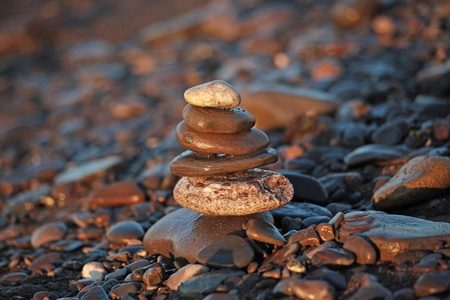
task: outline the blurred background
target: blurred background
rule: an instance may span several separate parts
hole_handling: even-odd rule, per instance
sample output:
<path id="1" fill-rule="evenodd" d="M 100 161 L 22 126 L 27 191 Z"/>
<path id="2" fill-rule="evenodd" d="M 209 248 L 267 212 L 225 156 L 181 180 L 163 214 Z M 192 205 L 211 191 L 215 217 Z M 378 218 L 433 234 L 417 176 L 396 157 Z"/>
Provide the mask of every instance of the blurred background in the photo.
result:
<path id="1" fill-rule="evenodd" d="M 268 132 L 274 147 L 288 144 L 319 133 L 331 123 L 359 119 L 374 126 L 388 114 L 401 113 L 417 96 L 449 97 L 449 49 L 450 3 L 446 1 L 343 0 L 339 1 L 268 1 L 260 0 L 222 1 L 188 0 L 144 1 L 73 0 L 53 1 L 3 0 L 0 5 L 0 193 L 4 198 L 53 180 L 57 173 L 72 166 L 113 155 L 120 156 L 121 171 L 113 174 L 111 180 L 134 178 L 143 171 L 171 158 L 182 151 L 170 133 L 181 119 L 184 90 L 195 85 L 217 79 L 226 80 L 242 94 L 242 106 L 256 116 L 258 127 Z M 341 125 L 335 127 L 328 140 L 329 144 L 338 143 Z M 387 110 L 372 111 L 371 107 L 380 103 L 395 103 Z M 283 156 L 299 156 L 295 149 Z M 106 165 L 93 165 L 101 171 Z"/>

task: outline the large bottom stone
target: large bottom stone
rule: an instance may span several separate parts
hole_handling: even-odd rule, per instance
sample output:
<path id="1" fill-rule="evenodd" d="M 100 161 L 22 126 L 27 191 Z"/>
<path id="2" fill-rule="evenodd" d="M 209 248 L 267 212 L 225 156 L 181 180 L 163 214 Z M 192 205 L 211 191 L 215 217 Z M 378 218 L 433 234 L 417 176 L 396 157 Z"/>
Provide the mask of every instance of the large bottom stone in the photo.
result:
<path id="1" fill-rule="evenodd" d="M 195 211 L 206 214 L 211 215 L 235 216 L 244 215 L 277 209 L 287 204 L 293 198 L 293 188 L 288 179 L 279 173 L 257 169 L 248 170 L 248 171 L 213 177 L 185 177 L 181 178 L 175 187 L 173 195 L 176 201 L 182 206 Z"/>
<path id="2" fill-rule="evenodd" d="M 157 254 L 161 254 L 165 256 L 184 257 L 191 263 L 196 262 L 196 255 L 198 251 L 215 240 L 224 236 L 231 234 L 245 237 L 245 231 L 242 226 L 246 222 L 251 219 L 260 219 L 268 222 L 273 223 L 272 215 L 268 212 L 261 213 L 243 216 L 211 216 L 192 211 L 186 208 L 182 208 L 162 218 L 149 229 L 145 235 L 144 240 L 144 246 L 150 255 Z"/>

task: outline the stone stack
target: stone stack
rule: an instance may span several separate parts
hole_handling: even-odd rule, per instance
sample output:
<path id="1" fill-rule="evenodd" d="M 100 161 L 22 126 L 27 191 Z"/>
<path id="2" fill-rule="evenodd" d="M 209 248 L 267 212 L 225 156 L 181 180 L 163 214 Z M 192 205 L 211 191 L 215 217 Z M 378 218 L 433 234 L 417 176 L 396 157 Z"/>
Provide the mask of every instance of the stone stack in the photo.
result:
<path id="1" fill-rule="evenodd" d="M 286 205 L 293 198 L 293 187 L 284 176 L 275 172 L 259 169 L 258 167 L 276 162 L 278 158 L 276 151 L 267 147 L 269 140 L 265 133 L 253 127 L 255 123 L 254 117 L 248 112 L 238 107 L 241 101 L 239 93 L 226 82 L 217 80 L 188 89 L 184 96 L 188 103 L 183 112 L 183 121 L 177 126 L 176 135 L 179 142 L 189 150 L 176 157 L 171 164 L 172 173 L 181 177 L 174 190 L 174 198 L 184 208 L 163 218 L 149 229 L 144 240 L 147 250 L 151 253 L 186 257 L 191 262 L 197 260 L 196 255 L 199 250 L 215 240 L 231 233 L 244 236 L 243 227 L 250 219 L 262 220 L 269 223 L 273 222 L 272 216 L 266 212 Z"/>

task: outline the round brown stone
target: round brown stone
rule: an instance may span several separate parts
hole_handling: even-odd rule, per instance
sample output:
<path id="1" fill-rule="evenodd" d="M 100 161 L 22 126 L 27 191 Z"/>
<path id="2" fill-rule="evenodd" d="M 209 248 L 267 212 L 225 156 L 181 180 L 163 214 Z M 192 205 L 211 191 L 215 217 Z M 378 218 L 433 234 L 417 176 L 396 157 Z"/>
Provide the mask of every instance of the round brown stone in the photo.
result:
<path id="1" fill-rule="evenodd" d="M 185 176 L 195 177 L 196 176 L 207 176 L 231 173 L 239 171 L 243 171 L 276 162 L 278 158 L 277 152 L 271 148 L 266 148 L 250 154 L 236 156 L 222 155 L 207 157 L 198 155 L 190 150 L 184 152 L 175 158 L 172 162 L 170 166 L 172 173 L 180 177 Z"/>
<path id="2" fill-rule="evenodd" d="M 246 215 L 275 209 L 285 205 L 293 198 L 293 188 L 288 179 L 279 173 L 257 169 L 254 169 L 243 172 L 230 174 L 225 176 L 207 177 L 182 177 L 174 188 L 173 196 L 180 205 L 195 211 L 211 215 Z"/>
<path id="3" fill-rule="evenodd" d="M 227 133 L 229 134 L 241 132 L 249 130 L 255 125 L 255 118 L 249 112 L 238 107 L 228 109 L 222 108 L 207 108 L 195 106 L 189 104 L 185 106 L 183 113 L 183 119 L 192 129 L 199 132 L 212 133 Z"/>
<path id="4" fill-rule="evenodd" d="M 269 142 L 267 135 L 263 132 L 254 128 L 253 129 L 235 134 L 207 133 L 198 132 L 189 127 L 183 120 L 178 125 L 176 129 L 176 137 L 182 146 L 188 149 L 201 154 L 218 154 L 241 155 L 249 154 L 257 151 L 266 148 Z"/>
<path id="5" fill-rule="evenodd" d="M 134 184 L 127 182 L 118 182 L 101 188 L 97 190 L 90 196 L 89 205 L 92 206 L 99 206 L 104 207 L 126 205 L 132 205 L 140 203 L 145 201 L 145 196 L 142 191 L 137 188 Z"/>
<path id="6" fill-rule="evenodd" d="M 251 219 L 260 219 L 268 222 L 273 223 L 273 219 L 270 213 L 266 212 L 241 216 L 213 216 L 205 215 L 185 208 L 181 208 L 162 218 L 152 226 L 150 228 L 145 235 L 143 242 L 146 249 L 150 255 L 157 254 L 161 254 L 168 257 L 172 254 L 175 258 L 180 257 L 184 257 L 191 263 L 197 262 L 196 255 L 198 251 L 208 245 L 215 240 L 230 234 L 245 237 L 245 232 L 242 228 L 243 224 Z"/>

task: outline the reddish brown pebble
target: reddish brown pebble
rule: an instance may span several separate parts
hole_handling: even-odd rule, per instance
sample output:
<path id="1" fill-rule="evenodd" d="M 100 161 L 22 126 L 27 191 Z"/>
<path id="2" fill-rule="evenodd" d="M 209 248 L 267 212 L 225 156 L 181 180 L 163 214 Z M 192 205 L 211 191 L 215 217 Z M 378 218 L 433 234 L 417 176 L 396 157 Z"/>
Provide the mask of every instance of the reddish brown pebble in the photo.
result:
<path id="1" fill-rule="evenodd" d="M 202 176 L 210 176 L 230 173 L 247 170 L 276 162 L 278 158 L 278 156 L 275 150 L 270 148 L 266 148 L 246 155 L 241 155 L 237 156 L 233 155 L 221 155 L 208 157 L 199 155 L 189 150 L 184 152 L 176 157 L 172 162 L 170 166 L 172 173 L 180 177 L 185 176 L 195 177 Z"/>
<path id="2" fill-rule="evenodd" d="M 332 240 L 334 240 L 335 236 L 334 231 L 332 225 L 326 223 L 322 223 L 318 225 L 317 224 L 316 230 L 322 241 L 326 242 Z"/>
<path id="3" fill-rule="evenodd" d="M 230 134 L 237 133 L 249 130 L 255 125 L 255 118 L 247 111 L 237 107 L 229 109 L 219 108 L 209 108 L 199 107 L 188 104 L 185 107 L 183 111 L 183 119 L 193 130 L 206 133 L 223 133 Z"/>
<path id="4" fill-rule="evenodd" d="M 248 237 L 254 240 L 279 246 L 283 246 L 286 242 L 282 235 L 278 231 L 276 227 L 272 224 L 261 220 L 256 219 L 252 219 L 245 223 L 244 228 Z"/>
<path id="5" fill-rule="evenodd" d="M 106 207 L 113 206 L 128 205 L 132 205 L 146 201 L 145 200 L 145 196 L 134 184 L 127 182 L 120 182 L 101 188 L 96 191 L 90 196 L 89 205 L 94 207 L 97 206 Z"/>
<path id="6" fill-rule="evenodd" d="M 244 155 L 252 153 L 267 147 L 269 140 L 265 133 L 257 129 L 253 128 L 249 130 L 235 134 L 220 134 L 204 133 L 198 132 L 189 127 L 183 120 L 176 128 L 176 137 L 182 146 L 188 149 L 201 154 L 219 154 L 240 155 Z"/>
<path id="7" fill-rule="evenodd" d="M 368 241 L 361 237 L 356 235 L 352 235 L 344 242 L 343 248 L 353 252 L 356 256 L 356 262 L 360 264 L 374 264 L 377 260 L 377 256 L 376 251 L 372 245 Z"/>
<path id="8" fill-rule="evenodd" d="M 310 228 L 300 230 L 291 236 L 288 241 L 288 245 L 292 244 L 296 242 L 297 242 L 303 246 L 316 246 L 320 245 L 320 239 L 313 227 L 308 227 Z"/>

